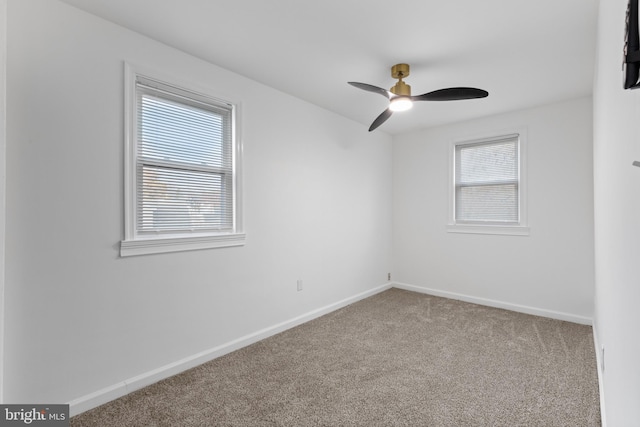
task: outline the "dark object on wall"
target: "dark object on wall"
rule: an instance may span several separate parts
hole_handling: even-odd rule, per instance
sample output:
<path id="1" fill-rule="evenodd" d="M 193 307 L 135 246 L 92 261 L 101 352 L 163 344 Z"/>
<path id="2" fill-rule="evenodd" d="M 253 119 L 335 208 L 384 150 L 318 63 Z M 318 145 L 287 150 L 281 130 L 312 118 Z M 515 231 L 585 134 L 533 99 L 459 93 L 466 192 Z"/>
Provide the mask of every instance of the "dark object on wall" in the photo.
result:
<path id="1" fill-rule="evenodd" d="M 640 87 L 639 79 L 640 75 L 640 45 L 638 23 L 638 0 L 629 0 L 626 15 L 625 41 L 624 48 L 623 69 L 624 89 L 634 89 Z"/>

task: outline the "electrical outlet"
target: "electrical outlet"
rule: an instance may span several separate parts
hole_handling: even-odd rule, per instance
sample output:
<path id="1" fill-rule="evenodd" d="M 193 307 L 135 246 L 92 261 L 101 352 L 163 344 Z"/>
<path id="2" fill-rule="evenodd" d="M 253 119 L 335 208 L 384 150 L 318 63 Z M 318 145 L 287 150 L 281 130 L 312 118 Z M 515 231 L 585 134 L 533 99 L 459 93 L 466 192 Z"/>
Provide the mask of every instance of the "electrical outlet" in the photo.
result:
<path id="1" fill-rule="evenodd" d="M 388 273 L 388 275 L 387 280 L 390 281 L 391 279 L 391 273 Z"/>
<path id="2" fill-rule="evenodd" d="M 601 347 L 601 356 L 600 361 L 601 367 L 601 371 L 604 372 L 605 368 L 605 348 L 603 344 Z"/>
<path id="3" fill-rule="evenodd" d="M 297 291 L 302 291 L 303 289 L 303 281 L 300 279 L 298 279 L 297 282 Z"/>

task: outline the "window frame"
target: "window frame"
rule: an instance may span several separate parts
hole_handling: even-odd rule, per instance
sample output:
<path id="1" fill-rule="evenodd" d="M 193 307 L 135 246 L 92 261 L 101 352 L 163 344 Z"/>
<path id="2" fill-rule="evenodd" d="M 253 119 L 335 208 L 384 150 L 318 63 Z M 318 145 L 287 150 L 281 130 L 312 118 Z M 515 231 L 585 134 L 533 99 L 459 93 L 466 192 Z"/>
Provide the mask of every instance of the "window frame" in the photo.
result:
<path id="1" fill-rule="evenodd" d="M 124 62 L 124 105 L 124 129 L 125 133 L 124 142 L 124 238 L 120 244 L 120 257 L 150 254 L 238 246 L 245 245 L 246 236 L 243 230 L 242 193 L 242 148 L 240 126 L 240 102 L 230 100 L 228 96 L 222 97 L 208 89 L 192 83 L 187 83 L 144 67 Z M 209 100 L 215 104 L 225 104 L 231 108 L 231 125 L 233 201 L 233 230 L 220 232 L 205 231 L 181 233 L 160 233 L 156 235 L 147 233 L 139 233 L 137 229 L 137 200 L 138 194 L 136 169 L 138 160 L 137 82 L 139 78 L 147 82 L 154 82 L 163 86 L 163 90 L 167 88 L 173 88 L 180 97 L 191 94 L 196 101 Z"/>
<path id="2" fill-rule="evenodd" d="M 488 234 L 501 235 L 528 236 L 530 232 L 527 211 L 527 173 L 526 169 L 527 163 L 527 129 L 522 127 L 489 132 L 464 138 L 457 138 L 451 141 L 449 145 L 448 216 L 447 231 L 454 233 Z M 519 220 L 514 223 L 507 223 L 475 221 L 456 221 L 456 148 L 463 145 L 477 145 L 500 141 L 516 134 L 518 138 L 518 165 L 519 169 L 518 186 L 518 206 Z"/>

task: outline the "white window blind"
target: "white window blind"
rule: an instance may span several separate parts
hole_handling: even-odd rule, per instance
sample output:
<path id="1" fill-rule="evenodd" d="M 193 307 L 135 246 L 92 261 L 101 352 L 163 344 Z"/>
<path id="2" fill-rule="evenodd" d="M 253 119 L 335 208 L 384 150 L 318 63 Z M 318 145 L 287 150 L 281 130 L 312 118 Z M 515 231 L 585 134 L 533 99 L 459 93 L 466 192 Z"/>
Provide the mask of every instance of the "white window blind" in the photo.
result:
<path id="1" fill-rule="evenodd" d="M 232 106 L 151 80 L 139 77 L 136 81 L 137 134 L 136 159 L 136 212 L 135 217 L 137 234 L 174 234 L 234 231 L 234 198 L 232 124 Z"/>
<path id="2" fill-rule="evenodd" d="M 513 225 L 518 224 L 520 219 L 519 192 L 519 136 L 515 134 L 505 136 L 482 142 L 459 144 L 455 146 L 455 222 L 460 223 L 483 223 Z"/>

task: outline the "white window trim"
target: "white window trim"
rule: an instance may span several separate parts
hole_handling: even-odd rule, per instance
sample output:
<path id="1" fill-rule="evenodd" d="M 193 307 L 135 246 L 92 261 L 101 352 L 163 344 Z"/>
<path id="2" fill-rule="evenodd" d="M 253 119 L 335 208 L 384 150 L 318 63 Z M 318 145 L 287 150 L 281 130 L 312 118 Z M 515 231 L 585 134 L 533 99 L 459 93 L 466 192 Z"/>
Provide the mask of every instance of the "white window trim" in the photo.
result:
<path id="1" fill-rule="evenodd" d="M 224 96 L 220 96 L 209 89 L 184 82 L 150 69 L 125 62 L 124 97 L 125 101 L 124 114 L 125 147 L 124 160 L 124 208 L 125 238 L 120 243 L 120 257 L 151 254 L 239 246 L 245 245 L 246 235 L 243 230 L 242 163 L 242 144 L 240 120 L 241 103 Z M 233 168 L 234 172 L 234 197 L 235 205 L 234 232 L 179 235 L 140 236 L 136 234 L 135 223 L 136 189 L 135 185 L 136 167 L 136 128 L 133 122 L 136 105 L 136 76 L 142 76 L 148 79 L 157 81 L 218 100 L 222 100 L 233 105 L 234 126 L 233 130 L 234 150 Z"/>
<path id="2" fill-rule="evenodd" d="M 525 236 L 530 235 L 530 228 L 528 224 L 527 193 L 527 145 L 528 133 L 526 127 L 518 127 L 477 134 L 463 138 L 457 138 L 451 141 L 449 145 L 448 216 L 447 232 L 456 233 Z M 462 144 L 474 144 L 492 141 L 501 137 L 518 133 L 519 139 L 519 193 L 519 222 L 514 225 L 508 225 L 459 222 L 455 221 L 455 154 L 456 146 Z"/>

